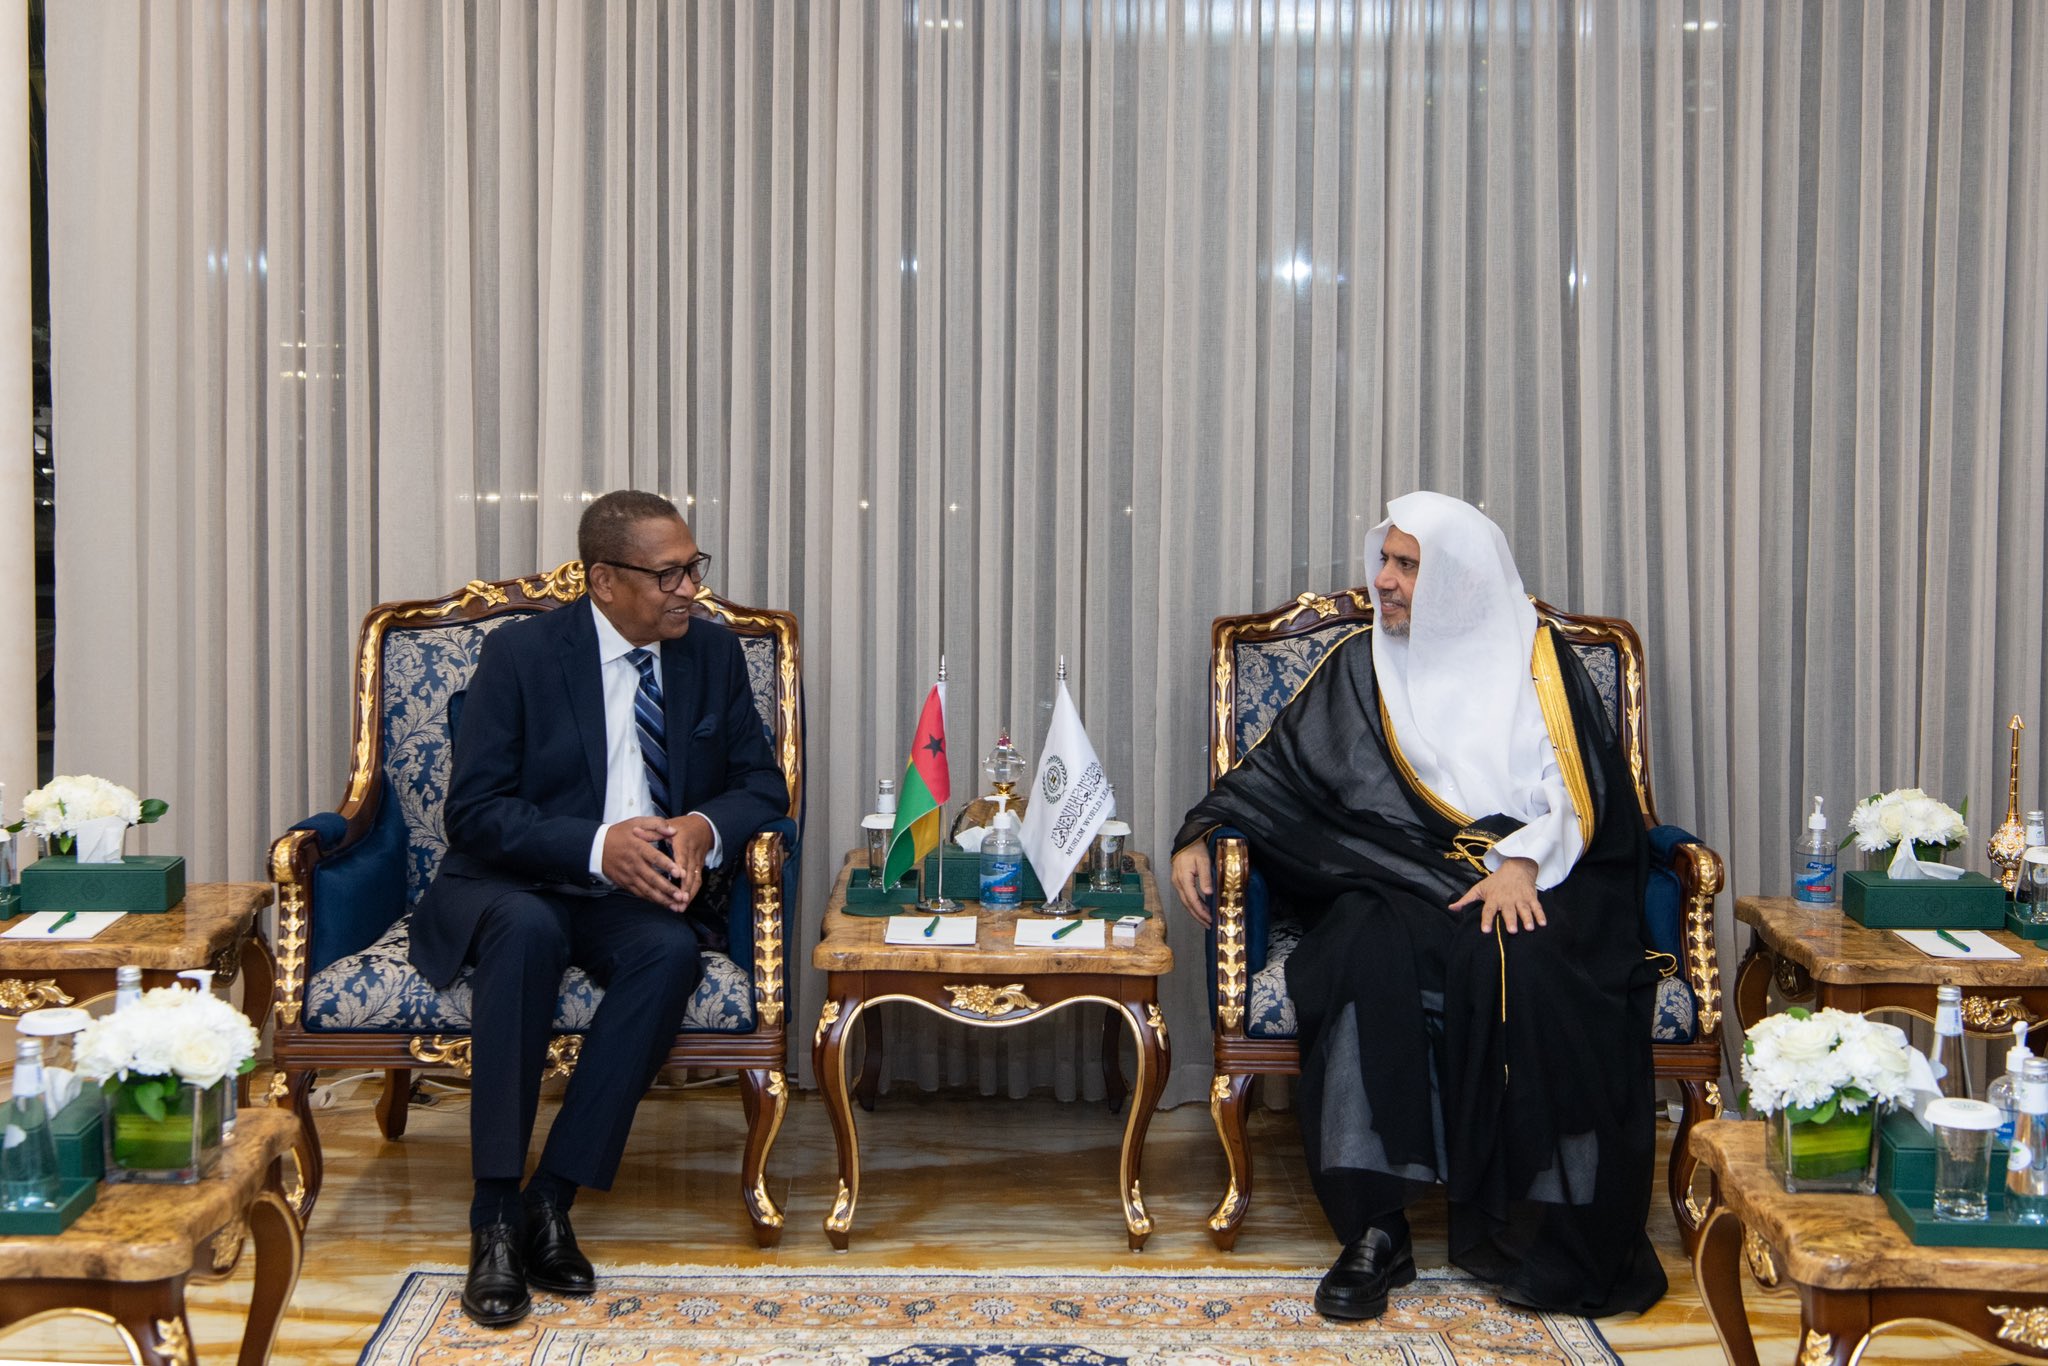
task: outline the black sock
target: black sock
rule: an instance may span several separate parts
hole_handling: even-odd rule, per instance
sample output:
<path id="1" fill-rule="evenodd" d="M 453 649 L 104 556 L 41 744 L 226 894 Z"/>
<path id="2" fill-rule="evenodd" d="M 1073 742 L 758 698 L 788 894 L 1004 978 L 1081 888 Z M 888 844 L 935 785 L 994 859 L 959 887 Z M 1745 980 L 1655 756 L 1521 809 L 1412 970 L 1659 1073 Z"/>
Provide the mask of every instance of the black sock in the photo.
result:
<path id="1" fill-rule="evenodd" d="M 476 1179 L 470 1218 L 472 1230 L 481 1229 L 497 1223 L 509 1223 L 519 1227 L 523 1220 L 523 1212 L 518 1199 L 519 1187 L 517 1178 Z"/>
<path id="2" fill-rule="evenodd" d="M 1377 1229 L 1387 1234 L 1396 1246 L 1408 1238 L 1410 1232 L 1404 1209 L 1374 1217 L 1369 1223 L 1368 1229 Z"/>
<path id="3" fill-rule="evenodd" d="M 541 1167 L 535 1171 L 526 1188 L 525 1199 L 529 1204 L 539 1200 L 545 1200 L 563 1213 L 567 1213 L 573 1204 L 578 1188 L 576 1184 Z"/>

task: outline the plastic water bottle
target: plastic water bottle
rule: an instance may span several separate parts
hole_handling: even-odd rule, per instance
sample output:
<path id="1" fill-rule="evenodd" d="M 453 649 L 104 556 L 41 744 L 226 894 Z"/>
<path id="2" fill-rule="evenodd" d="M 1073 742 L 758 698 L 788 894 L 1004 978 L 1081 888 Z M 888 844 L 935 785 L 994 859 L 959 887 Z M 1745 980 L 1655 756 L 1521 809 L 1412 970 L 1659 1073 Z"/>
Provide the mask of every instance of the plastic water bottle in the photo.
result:
<path id="1" fill-rule="evenodd" d="M 0 1132 L 0 1210 L 31 1211 L 54 1208 L 58 1191 L 57 1157 L 43 1090 L 43 1052 L 40 1038 L 22 1038 L 18 1040 L 12 1094 L 5 1111 L 4 1132 Z"/>
<path id="2" fill-rule="evenodd" d="M 1014 815 L 1005 811 L 998 813 L 981 846 L 979 870 L 980 903 L 985 907 L 998 910 L 1019 908 L 1022 901 L 1023 853 Z"/>
<path id="3" fill-rule="evenodd" d="M 2022 1019 L 2014 1024 L 2014 1044 L 2007 1054 L 2005 1073 L 1993 1081 L 1987 1091 L 1986 1100 L 2000 1110 L 2000 1123 L 1997 1133 L 1998 1141 L 2010 1144 L 2014 1134 L 2016 1111 L 2016 1090 L 2025 1063 L 2035 1056 L 2026 1046 L 2028 1023 Z"/>
<path id="4" fill-rule="evenodd" d="M 1815 796 L 1813 811 L 1806 820 L 1806 833 L 1795 842 L 1793 861 L 1793 899 L 1801 906 L 1832 907 L 1836 901 L 1837 856 L 1835 847 L 1828 839 L 1826 818 L 1823 812 L 1823 798 Z"/>
<path id="5" fill-rule="evenodd" d="M 1975 1098 L 1964 1047 L 1960 985 L 1944 984 L 1937 987 L 1934 1051 L 1930 1059 L 1938 1079 L 1942 1096 Z"/>
<path id="6" fill-rule="evenodd" d="M 140 1004 L 142 993 L 142 970 L 139 965 L 122 965 L 116 968 L 116 990 L 113 1010 L 117 1013 Z"/>
<path id="7" fill-rule="evenodd" d="M 2006 1178 L 2006 1211 L 2015 1222 L 2026 1224 L 2048 1224 L 2048 1059 L 2035 1058 L 2027 1061 L 2017 1090 L 2017 1113 Z"/>

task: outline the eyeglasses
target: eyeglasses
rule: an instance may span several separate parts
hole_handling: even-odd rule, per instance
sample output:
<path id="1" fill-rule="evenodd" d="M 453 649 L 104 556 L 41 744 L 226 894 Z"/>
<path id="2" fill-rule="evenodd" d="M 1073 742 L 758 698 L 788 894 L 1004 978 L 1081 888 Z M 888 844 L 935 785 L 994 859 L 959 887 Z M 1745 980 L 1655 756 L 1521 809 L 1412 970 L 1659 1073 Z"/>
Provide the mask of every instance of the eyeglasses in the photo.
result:
<path id="1" fill-rule="evenodd" d="M 701 585 L 706 576 L 713 557 L 705 553 L 700 553 L 685 564 L 655 569 L 618 561 L 598 561 L 619 568 L 629 569 L 653 577 L 657 589 L 664 593 L 671 593 L 677 590 L 686 578 L 693 584 Z"/>

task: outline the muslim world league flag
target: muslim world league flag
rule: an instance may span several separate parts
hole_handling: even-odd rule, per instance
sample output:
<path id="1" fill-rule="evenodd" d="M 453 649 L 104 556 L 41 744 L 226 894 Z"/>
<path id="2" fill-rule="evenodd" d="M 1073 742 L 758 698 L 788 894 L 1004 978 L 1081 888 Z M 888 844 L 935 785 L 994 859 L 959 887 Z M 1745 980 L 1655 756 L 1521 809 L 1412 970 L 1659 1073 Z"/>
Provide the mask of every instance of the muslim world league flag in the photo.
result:
<path id="1" fill-rule="evenodd" d="M 940 843 L 941 804 L 950 799 L 949 774 L 945 749 L 943 684 L 935 684 L 925 700 L 902 783 L 884 874 L 884 886 L 894 886 Z"/>
<path id="2" fill-rule="evenodd" d="M 1066 685 L 1062 680 L 1020 834 L 1021 844 L 1048 896 L 1056 896 L 1114 806 L 1113 793 L 1072 701 Z"/>

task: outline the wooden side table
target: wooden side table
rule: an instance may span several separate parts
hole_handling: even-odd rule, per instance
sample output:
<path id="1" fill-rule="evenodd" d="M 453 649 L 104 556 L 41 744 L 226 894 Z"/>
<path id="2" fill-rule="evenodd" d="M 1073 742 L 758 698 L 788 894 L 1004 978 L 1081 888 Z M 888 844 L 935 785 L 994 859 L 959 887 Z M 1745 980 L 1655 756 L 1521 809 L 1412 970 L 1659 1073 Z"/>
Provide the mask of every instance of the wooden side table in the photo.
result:
<path id="1" fill-rule="evenodd" d="M 145 988 L 173 984 L 179 971 L 212 968 L 221 986 L 242 978 L 245 1013 L 260 1032 L 271 1009 L 275 968 L 267 945 L 256 929 L 257 916 L 274 898 L 270 883 L 191 884 L 181 905 L 161 914 L 130 913 L 90 940 L 28 940 L 0 938 L 0 1021 L 11 1021 L 26 1011 L 52 1005 L 85 1004 L 114 993 L 116 968 L 126 963 L 141 966 Z"/>
<path id="2" fill-rule="evenodd" d="M 844 909 L 851 870 L 865 860 L 857 853 L 848 856 L 833 889 L 812 964 L 828 973 L 826 995 L 814 1036 L 815 1069 L 833 1123 L 840 1183 L 824 1228 L 835 1249 L 846 1250 L 860 1187 L 858 1140 L 844 1060 L 844 1040 L 864 1011 L 883 1002 L 904 1001 L 977 1028 L 1010 1028 L 1085 1002 L 1111 1007 L 1126 1024 L 1137 1045 L 1137 1071 L 1121 1148 L 1118 1186 L 1130 1249 L 1141 1249 L 1153 1228 L 1141 1194 L 1140 1171 L 1145 1134 L 1163 1088 L 1171 1055 L 1164 1020 L 1157 1003 L 1157 979 L 1172 968 L 1155 880 L 1144 856 L 1131 856 L 1144 886 L 1147 913 L 1134 947 L 1022 949 L 1013 948 L 1015 913 L 976 909 L 979 920 L 976 948 L 890 946 L 884 943 L 887 918 L 847 916 Z"/>
<path id="3" fill-rule="evenodd" d="M 1889 1324 L 1927 1319 L 1965 1332 L 1998 1353 L 2048 1360 L 2048 1256 L 2034 1250 L 1916 1246 L 1893 1220 L 1879 1196 L 1787 1194 L 1765 1164 L 1763 1122 L 1715 1120 L 1693 1129 L 1691 1150 L 1712 1175 L 1710 1198 L 1694 1263 L 1695 1281 L 1728 1360 L 1736 1366 L 1754 1366 L 1758 1359 L 1743 1303 L 1743 1265 L 1767 1286 L 1790 1280 L 1801 1304 L 1799 1366 L 1845 1366 L 1857 1360 L 1870 1336 Z"/>
<path id="4" fill-rule="evenodd" d="M 245 1236 L 253 1239 L 256 1257 L 249 1315 L 238 1360 L 245 1366 L 266 1362 L 302 1263 L 302 1230 L 282 1191 L 282 1164 L 298 1135 L 298 1119 L 281 1108 L 240 1109 L 233 1136 L 210 1177 L 190 1185 L 103 1185 L 96 1203 L 63 1233 L 52 1236 L 0 1236 L 0 1332 L 29 1321 L 69 1316 L 108 1322 L 123 1335 L 133 1359 L 151 1366 L 190 1366 L 194 1356 L 190 1328 L 185 1312 L 185 1286 L 189 1275 L 228 1274 L 239 1258 Z"/>
<path id="5" fill-rule="evenodd" d="M 2048 951 L 2002 930 L 1988 932 L 1994 940 L 2019 952 L 2020 958 L 1977 962 L 1961 958 L 1937 959 L 1923 954 L 1887 930 L 1867 928 L 1833 908 L 1802 907 L 1789 898 L 1745 896 L 1736 898 L 1736 920 L 1752 927 L 1752 939 L 1737 975 L 1735 1009 L 1745 1031 L 1766 1013 L 1769 988 L 1775 983 L 1786 1000 L 1851 1011 L 1894 1010 L 1933 1020 L 1935 987 L 1946 982 L 1964 986 L 1963 1015 L 1966 1030 L 1988 1035 L 2008 1033 L 2017 1019 L 2036 1022 L 2048 1016 Z"/>

